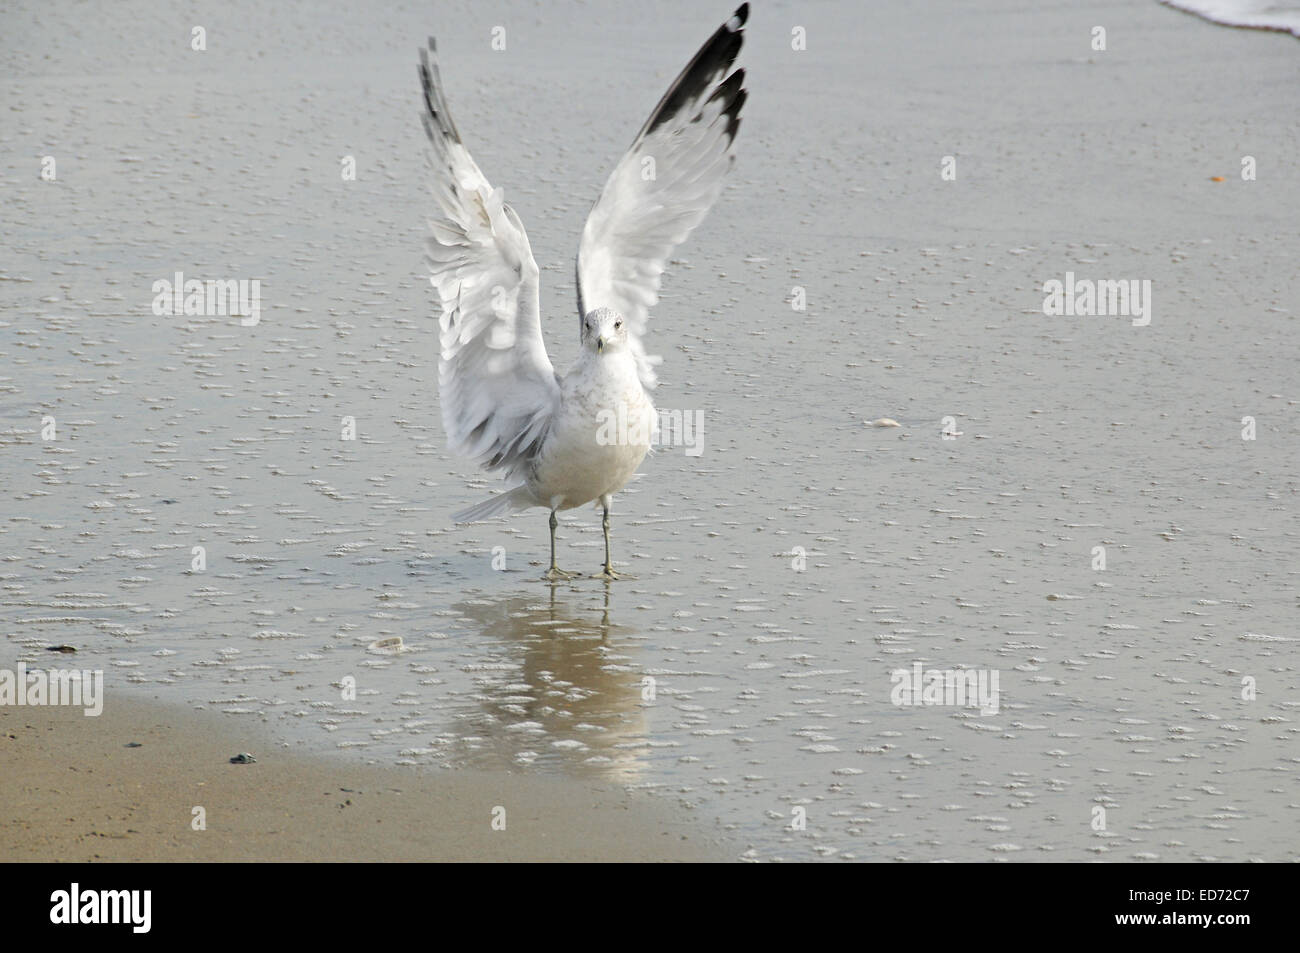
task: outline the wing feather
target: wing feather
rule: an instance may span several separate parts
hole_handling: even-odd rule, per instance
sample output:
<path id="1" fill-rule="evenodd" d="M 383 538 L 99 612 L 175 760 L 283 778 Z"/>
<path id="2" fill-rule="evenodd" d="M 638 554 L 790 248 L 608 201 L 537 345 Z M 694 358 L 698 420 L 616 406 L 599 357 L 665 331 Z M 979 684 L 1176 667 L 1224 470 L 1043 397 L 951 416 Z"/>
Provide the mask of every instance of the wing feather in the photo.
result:
<path id="1" fill-rule="evenodd" d="M 598 306 L 612 308 L 627 320 L 643 386 L 654 387 L 656 358 L 646 354 L 642 342 L 651 308 L 657 303 L 662 273 L 673 250 L 702 221 L 722 190 L 725 176 L 734 161 L 733 143 L 739 127 L 739 113 L 746 99 L 743 68 L 730 72 L 740 51 L 749 8 L 746 2 L 713 34 L 669 88 L 611 174 L 584 227 L 576 263 L 579 318 Z"/>
<path id="2" fill-rule="evenodd" d="M 465 147 L 448 110 L 437 67 L 435 42 L 430 38 L 427 51 L 421 50 L 420 74 L 425 102 L 423 124 L 431 146 L 431 190 L 438 214 L 430 222 L 425 254 L 441 307 L 439 377 L 442 416 L 451 449 L 515 480 L 522 480 L 541 445 L 559 399 L 559 386 L 541 336 L 539 308 L 539 273 L 521 220 L 506 203 L 501 189 L 493 189 Z"/>

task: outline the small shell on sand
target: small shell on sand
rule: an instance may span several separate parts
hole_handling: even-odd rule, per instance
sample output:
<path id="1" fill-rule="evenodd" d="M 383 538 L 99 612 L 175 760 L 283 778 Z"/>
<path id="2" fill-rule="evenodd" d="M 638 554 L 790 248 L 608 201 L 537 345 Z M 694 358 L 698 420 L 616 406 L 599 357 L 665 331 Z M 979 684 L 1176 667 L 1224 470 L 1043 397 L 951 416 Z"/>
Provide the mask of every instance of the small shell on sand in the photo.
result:
<path id="1" fill-rule="evenodd" d="M 879 428 L 896 427 L 902 426 L 896 421 L 890 418 L 886 418 L 882 417 L 869 423 L 870 426 Z"/>
<path id="2" fill-rule="evenodd" d="M 404 649 L 402 637 L 398 636 L 378 640 L 371 643 L 368 647 L 368 651 L 384 654 L 400 654 Z"/>

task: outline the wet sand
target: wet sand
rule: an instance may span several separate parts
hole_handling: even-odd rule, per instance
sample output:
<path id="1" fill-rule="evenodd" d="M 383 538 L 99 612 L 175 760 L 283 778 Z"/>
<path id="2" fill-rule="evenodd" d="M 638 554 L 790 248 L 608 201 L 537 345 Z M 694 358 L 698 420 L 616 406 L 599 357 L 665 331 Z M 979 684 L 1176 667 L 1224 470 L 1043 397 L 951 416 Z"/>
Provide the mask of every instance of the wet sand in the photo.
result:
<path id="1" fill-rule="evenodd" d="M 78 708 L 0 708 L 0 861 L 467 861 L 727 861 L 737 856 L 718 836 L 706 836 L 673 813 L 668 803 L 608 786 L 504 772 L 371 767 L 314 758 L 270 744 L 262 732 L 244 730 L 226 720 L 154 703 L 114 700 L 99 717 L 85 717 Z M 505 807 L 505 830 L 493 830 L 493 810 Z M 206 830 L 194 830 L 195 806 L 205 809 Z M 232 765 L 228 759 L 246 751 L 256 762 Z"/>
<path id="2" fill-rule="evenodd" d="M 576 356 L 572 254 L 599 186 L 668 82 L 731 4 L 471 3 L 202 5 L 208 52 L 190 50 L 189 22 L 138 1 L 108 8 L 15 0 L 0 15 L 4 261 L 0 279 L 0 665 L 50 665 L 49 644 L 75 644 L 77 665 L 103 670 L 110 713 L 135 696 L 206 708 L 233 736 L 255 730 L 352 771 L 365 761 L 454 779 L 447 767 L 651 790 L 758 859 L 904 861 L 1285 861 L 1300 858 L 1297 467 L 1300 138 L 1294 107 L 1300 47 L 1292 36 L 1222 28 L 1155 3 L 755 3 L 742 59 L 750 73 L 736 167 L 718 205 L 669 265 L 646 345 L 663 356 L 656 406 L 704 413 L 703 453 L 656 452 L 614 506 L 614 560 L 634 581 L 540 585 L 548 538 L 545 512 L 454 528 L 448 515 L 501 488 L 446 451 L 437 398 L 437 327 L 421 249 L 428 209 L 415 51 L 435 32 L 454 118 L 480 166 L 521 216 L 542 272 L 543 335 L 557 369 Z M 999 713 L 891 704 L 891 672 L 917 664 L 1000 674 Z M 152 284 L 175 275 L 263 282 L 259 325 L 222 315 L 154 315 Z M 1043 284 L 1066 277 L 1152 281 L 1154 317 L 1044 315 Z M 597 571 L 603 549 L 598 513 L 564 513 L 558 550 L 564 568 Z M 135 801 L 171 825 L 176 805 L 161 791 Z M 192 780 L 242 782 L 269 763 L 258 764 Z M 76 720 L 49 750 L 102 729 Z M 344 782 L 317 774 L 323 812 Z M 59 817 L 33 822 L 35 836 L 61 836 Z"/>

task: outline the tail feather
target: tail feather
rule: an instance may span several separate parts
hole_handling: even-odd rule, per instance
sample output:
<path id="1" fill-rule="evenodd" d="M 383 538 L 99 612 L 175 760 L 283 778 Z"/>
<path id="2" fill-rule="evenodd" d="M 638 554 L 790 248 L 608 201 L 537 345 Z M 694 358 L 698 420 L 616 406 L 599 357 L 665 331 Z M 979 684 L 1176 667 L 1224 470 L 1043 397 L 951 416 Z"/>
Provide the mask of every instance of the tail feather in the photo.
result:
<path id="1" fill-rule="evenodd" d="M 477 522 L 501 516 L 535 505 L 525 486 L 519 486 L 456 513 L 452 517 L 457 524 Z"/>

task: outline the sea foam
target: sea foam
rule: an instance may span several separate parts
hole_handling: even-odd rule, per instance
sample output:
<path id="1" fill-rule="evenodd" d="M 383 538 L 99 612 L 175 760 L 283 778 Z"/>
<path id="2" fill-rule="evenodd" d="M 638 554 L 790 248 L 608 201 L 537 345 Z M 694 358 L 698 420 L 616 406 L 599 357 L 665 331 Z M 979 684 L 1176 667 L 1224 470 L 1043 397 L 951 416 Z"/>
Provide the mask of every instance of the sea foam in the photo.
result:
<path id="1" fill-rule="evenodd" d="M 1165 4 L 1194 14 L 1212 22 L 1223 25 L 1288 32 L 1300 38 L 1300 3 L 1295 0 L 1280 3 L 1269 0 L 1160 0 Z"/>

